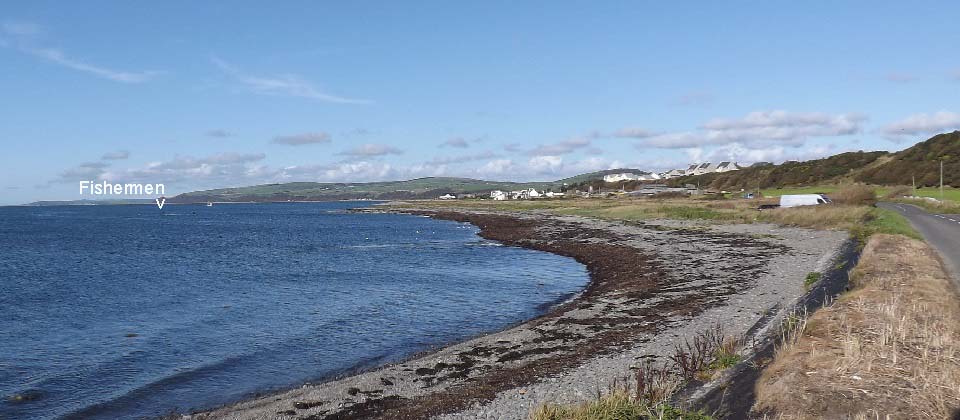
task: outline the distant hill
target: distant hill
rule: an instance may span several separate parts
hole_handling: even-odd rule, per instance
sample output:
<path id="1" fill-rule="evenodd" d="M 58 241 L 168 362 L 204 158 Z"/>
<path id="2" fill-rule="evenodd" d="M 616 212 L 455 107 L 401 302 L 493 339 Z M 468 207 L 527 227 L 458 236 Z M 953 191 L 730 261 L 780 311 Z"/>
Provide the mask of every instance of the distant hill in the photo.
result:
<path id="1" fill-rule="evenodd" d="M 153 204 L 156 202 L 151 198 L 149 199 L 115 199 L 93 200 L 88 199 L 78 200 L 63 200 L 57 201 L 53 200 L 33 202 L 25 205 L 29 206 L 51 206 L 74 205 L 107 205 L 144 204 Z"/>
<path id="2" fill-rule="evenodd" d="M 464 178 L 436 177 L 430 177 L 403 181 L 374 182 L 362 183 L 331 183 L 299 182 L 218 189 L 192 192 L 179 195 L 170 199 L 171 203 L 210 202 L 321 201 L 360 199 L 414 199 L 435 198 L 444 194 L 484 193 L 494 190 L 514 190 L 526 188 L 549 189 L 559 189 L 562 184 L 547 182 L 520 183 L 487 181 Z"/>
<path id="3" fill-rule="evenodd" d="M 668 181 L 669 185 L 700 184 L 703 188 L 723 190 L 787 187 L 858 182 L 879 185 L 911 185 L 911 176 L 915 176 L 918 187 L 939 185 L 939 159 L 944 158 L 944 184 L 960 188 L 960 130 L 952 133 L 940 134 L 897 153 L 880 151 L 872 152 L 848 152 L 824 158 L 801 162 L 790 161 L 777 165 L 756 165 L 736 171 L 675 178 Z"/>
<path id="4" fill-rule="evenodd" d="M 555 181 L 539 182 L 510 182 L 488 181 L 466 178 L 442 177 L 431 177 L 402 181 L 371 182 L 363 183 L 333 183 L 299 182 L 272 184 L 191 192 L 179 195 L 168 200 L 172 203 L 225 202 L 311 201 L 322 201 L 364 199 L 378 200 L 435 198 L 445 194 L 484 194 L 494 190 L 503 190 L 507 191 L 531 188 L 546 190 L 561 191 L 567 186 L 594 179 L 601 179 L 605 174 L 622 172 L 647 173 L 637 169 L 614 169 L 583 174 Z"/>

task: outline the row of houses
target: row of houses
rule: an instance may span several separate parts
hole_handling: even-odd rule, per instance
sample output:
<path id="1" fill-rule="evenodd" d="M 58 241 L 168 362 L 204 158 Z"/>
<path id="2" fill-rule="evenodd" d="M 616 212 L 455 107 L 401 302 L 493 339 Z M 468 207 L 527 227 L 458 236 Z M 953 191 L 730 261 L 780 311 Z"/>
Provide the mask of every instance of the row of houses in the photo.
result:
<path id="1" fill-rule="evenodd" d="M 491 199 L 501 201 L 511 199 L 518 200 L 544 198 L 556 198 L 563 197 L 564 193 L 560 192 L 558 193 L 550 191 L 544 192 L 539 192 L 533 188 L 525 189 L 507 192 L 505 191 L 497 190 L 491 191 L 490 196 Z"/>
<path id="2" fill-rule="evenodd" d="M 508 200 L 520 200 L 544 198 L 557 198 L 564 197 L 565 193 L 559 192 L 559 193 L 550 191 L 540 192 L 533 188 L 513 191 L 507 191 L 495 190 L 490 192 L 489 198 L 497 201 Z M 441 200 L 451 200 L 456 199 L 459 197 L 450 193 L 437 197 Z M 463 199 L 470 198 L 477 198 L 476 194 L 462 194 L 459 198 Z"/>
<path id="3" fill-rule="evenodd" d="M 739 170 L 741 167 L 737 162 L 721 162 L 717 164 L 716 163 L 704 162 L 705 163 L 692 164 L 686 169 L 675 169 L 665 172 L 660 175 L 662 179 L 667 179 L 692 175 L 701 175 L 711 173 L 719 173 Z"/>
<path id="4" fill-rule="evenodd" d="M 692 175 L 700 175 L 710 173 L 717 173 L 733 171 L 737 170 L 741 168 L 736 162 L 723 162 L 717 163 L 703 162 L 705 163 L 691 164 L 687 169 L 675 169 L 661 173 L 642 173 L 628 172 L 608 174 L 603 177 L 604 182 L 608 183 L 612 183 L 632 181 L 654 181 Z"/>

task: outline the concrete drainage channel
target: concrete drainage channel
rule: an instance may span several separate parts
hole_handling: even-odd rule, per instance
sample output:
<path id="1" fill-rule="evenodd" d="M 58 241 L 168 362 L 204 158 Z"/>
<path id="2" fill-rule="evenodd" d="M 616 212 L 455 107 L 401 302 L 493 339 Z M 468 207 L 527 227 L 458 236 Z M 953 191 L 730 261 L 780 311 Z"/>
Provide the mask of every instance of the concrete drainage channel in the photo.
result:
<path id="1" fill-rule="evenodd" d="M 775 350 L 782 340 L 780 326 L 781 320 L 785 317 L 804 313 L 808 316 L 847 290 L 850 274 L 860 258 L 861 247 L 858 241 L 851 239 L 844 243 L 828 269 L 816 283 L 789 308 L 773 307 L 746 332 L 744 340 L 750 350 L 748 355 L 736 365 L 725 372 L 718 378 L 705 383 L 697 381 L 689 384 L 674 395 L 673 402 L 677 405 L 690 406 L 721 418 L 730 419 L 745 419 L 750 417 L 750 412 L 755 400 L 755 386 L 765 365 L 773 358 Z"/>

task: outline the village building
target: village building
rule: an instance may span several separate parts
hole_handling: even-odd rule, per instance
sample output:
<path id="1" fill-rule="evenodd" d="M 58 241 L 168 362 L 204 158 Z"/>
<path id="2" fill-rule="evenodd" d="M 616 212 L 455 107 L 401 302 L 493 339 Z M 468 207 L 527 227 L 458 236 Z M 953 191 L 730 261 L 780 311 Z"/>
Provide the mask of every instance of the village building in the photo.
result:
<path id="1" fill-rule="evenodd" d="M 495 190 L 490 192 L 490 198 L 494 200 L 500 201 L 507 200 L 508 196 L 506 192 L 499 190 Z"/>

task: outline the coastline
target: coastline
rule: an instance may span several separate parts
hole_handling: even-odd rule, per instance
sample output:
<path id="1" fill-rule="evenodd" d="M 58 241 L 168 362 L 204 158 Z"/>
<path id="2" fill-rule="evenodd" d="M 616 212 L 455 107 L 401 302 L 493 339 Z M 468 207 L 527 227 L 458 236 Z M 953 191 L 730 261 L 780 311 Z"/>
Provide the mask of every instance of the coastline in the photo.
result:
<path id="1" fill-rule="evenodd" d="M 467 210 L 441 211 L 411 208 L 399 212 L 473 224 L 480 228 L 480 236 L 503 243 L 572 257 L 587 266 L 591 281 L 580 294 L 553 306 L 543 315 L 498 332 L 491 333 L 360 374 L 240 402 L 191 416 L 198 419 L 299 419 L 422 418 L 442 416 L 446 418 L 524 418 L 539 401 L 570 402 L 588 399 L 612 380 L 630 375 L 629 369 L 643 360 L 663 358 L 673 343 L 721 320 L 731 324 L 731 333 L 751 327 L 762 314 L 802 294 L 802 275 L 822 265 L 831 247 L 838 247 L 843 234 L 758 225 L 739 225 L 705 229 L 681 223 L 630 224 L 534 213 L 510 213 Z M 799 283 L 764 282 L 764 277 L 781 278 L 785 274 Z M 796 237 L 797 241 L 782 241 L 770 232 Z M 795 267 L 778 267 L 790 260 Z M 686 253 L 686 261 L 676 261 Z"/>

